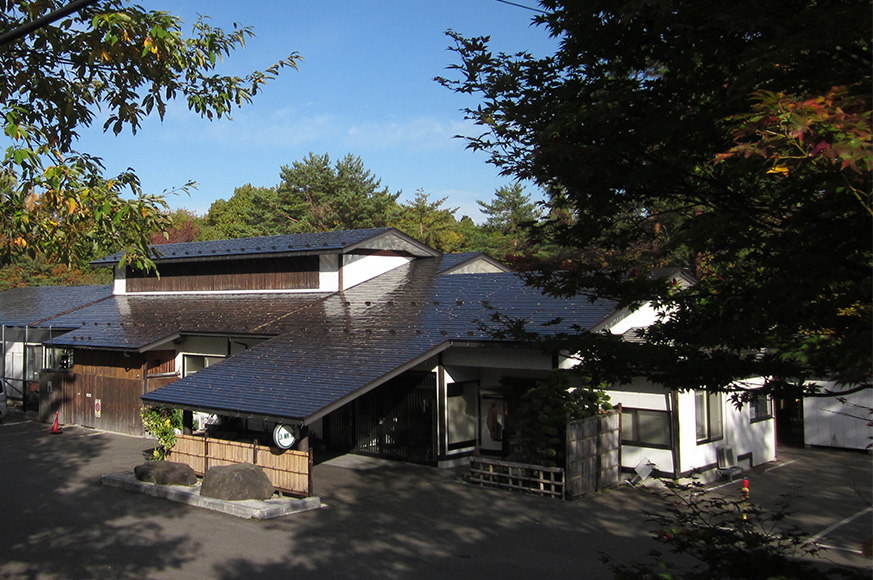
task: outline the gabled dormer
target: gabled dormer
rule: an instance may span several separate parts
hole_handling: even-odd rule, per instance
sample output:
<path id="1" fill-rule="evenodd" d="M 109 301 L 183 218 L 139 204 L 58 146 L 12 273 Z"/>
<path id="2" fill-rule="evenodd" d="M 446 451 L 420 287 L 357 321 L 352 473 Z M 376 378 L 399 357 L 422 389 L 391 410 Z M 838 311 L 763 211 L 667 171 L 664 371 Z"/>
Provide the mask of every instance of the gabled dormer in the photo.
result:
<path id="1" fill-rule="evenodd" d="M 418 258 L 440 256 L 439 252 L 392 228 L 343 231 L 157 245 L 149 247 L 158 273 L 137 270 L 128 265 L 118 265 L 122 254 L 114 254 L 92 262 L 95 267 L 114 267 L 114 295 L 295 292 L 334 292 L 344 290 Z"/>

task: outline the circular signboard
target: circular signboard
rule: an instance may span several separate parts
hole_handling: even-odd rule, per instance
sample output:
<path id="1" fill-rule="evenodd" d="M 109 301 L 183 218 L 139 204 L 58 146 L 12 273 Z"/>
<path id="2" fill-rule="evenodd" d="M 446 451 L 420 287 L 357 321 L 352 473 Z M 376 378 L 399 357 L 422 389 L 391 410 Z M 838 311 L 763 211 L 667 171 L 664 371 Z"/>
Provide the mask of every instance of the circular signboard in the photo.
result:
<path id="1" fill-rule="evenodd" d="M 289 449 L 294 445 L 297 439 L 296 434 L 296 427 L 284 424 L 279 424 L 274 428 L 273 435 L 273 439 L 276 446 L 282 449 Z"/>

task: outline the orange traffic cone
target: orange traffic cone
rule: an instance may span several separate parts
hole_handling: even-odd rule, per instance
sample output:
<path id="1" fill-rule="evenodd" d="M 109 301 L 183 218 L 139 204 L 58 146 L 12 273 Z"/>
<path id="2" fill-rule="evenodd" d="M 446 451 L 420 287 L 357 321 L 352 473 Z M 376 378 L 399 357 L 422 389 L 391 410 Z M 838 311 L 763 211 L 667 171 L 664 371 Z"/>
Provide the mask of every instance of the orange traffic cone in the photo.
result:
<path id="1" fill-rule="evenodd" d="M 57 434 L 62 433 L 62 431 L 59 426 L 59 420 L 58 418 L 59 412 L 56 412 L 56 417 L 54 421 L 53 425 L 50 431 L 53 434 Z"/>

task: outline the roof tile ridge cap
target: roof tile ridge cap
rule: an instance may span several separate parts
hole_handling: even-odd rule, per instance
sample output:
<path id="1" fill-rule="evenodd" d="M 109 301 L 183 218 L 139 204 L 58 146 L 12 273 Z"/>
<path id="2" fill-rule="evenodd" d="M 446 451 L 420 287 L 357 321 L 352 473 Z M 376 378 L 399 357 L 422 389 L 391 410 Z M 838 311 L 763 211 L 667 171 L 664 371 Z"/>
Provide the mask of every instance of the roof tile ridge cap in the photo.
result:
<path id="1" fill-rule="evenodd" d="M 328 293 L 311 302 L 300 303 L 296 308 L 293 308 L 288 312 L 262 324 L 252 329 L 251 332 L 255 332 L 265 327 L 276 323 L 294 314 L 297 314 L 305 310 L 310 309 L 322 304 L 327 300 L 335 296 L 343 294 L 343 291 L 340 290 Z M 288 331 L 280 334 L 289 334 Z"/>
<path id="2" fill-rule="evenodd" d="M 32 323 L 33 325 L 40 324 L 49 320 L 65 315 L 90 306 L 114 297 L 114 295 L 110 294 L 87 303 L 82 305 L 71 308 L 67 310 L 44 318 L 36 321 Z"/>

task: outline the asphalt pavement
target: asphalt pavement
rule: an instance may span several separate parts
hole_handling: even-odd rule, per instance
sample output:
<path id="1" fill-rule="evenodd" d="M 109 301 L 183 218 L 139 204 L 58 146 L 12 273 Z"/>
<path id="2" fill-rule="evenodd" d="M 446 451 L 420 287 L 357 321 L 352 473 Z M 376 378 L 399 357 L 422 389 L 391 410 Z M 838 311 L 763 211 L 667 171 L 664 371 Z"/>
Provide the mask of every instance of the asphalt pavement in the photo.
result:
<path id="1" fill-rule="evenodd" d="M 49 434 L 49 427 L 38 422 L 5 422 L 0 427 L 0 580 L 216 578 L 220 580 L 249 580 L 253 578 L 482 578 L 611 578 L 599 555 L 604 552 L 623 562 L 642 560 L 656 546 L 643 512 L 659 507 L 651 491 L 623 486 L 571 502 L 533 497 L 465 484 L 460 471 L 378 461 L 329 461 L 315 466 L 314 488 L 326 507 L 266 521 L 247 520 L 101 485 L 101 475 L 128 470 L 141 463 L 152 446 L 150 440 L 67 426 L 61 434 Z M 790 494 L 793 521 L 803 526 L 813 540 L 832 547 L 825 554 L 830 561 L 854 566 L 869 575 L 872 561 L 860 553 L 863 541 L 871 535 L 872 457 L 865 453 L 815 449 L 780 449 L 778 461 L 748 472 L 752 499 L 763 504 L 779 502 L 782 493 Z M 717 484 L 714 494 L 738 495 L 740 482 Z"/>

